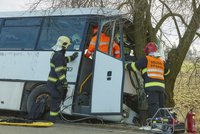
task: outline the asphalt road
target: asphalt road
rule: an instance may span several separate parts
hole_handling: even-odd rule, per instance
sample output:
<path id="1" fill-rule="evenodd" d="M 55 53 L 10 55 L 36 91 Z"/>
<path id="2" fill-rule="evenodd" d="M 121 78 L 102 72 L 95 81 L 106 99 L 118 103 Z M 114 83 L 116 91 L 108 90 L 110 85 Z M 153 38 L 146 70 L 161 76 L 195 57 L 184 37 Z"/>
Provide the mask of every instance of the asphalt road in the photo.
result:
<path id="1" fill-rule="evenodd" d="M 140 131 L 135 127 L 122 125 L 118 125 L 112 124 L 113 125 L 101 124 L 94 124 L 76 123 L 57 123 L 59 124 L 55 124 L 51 127 L 32 127 L 14 126 L 0 125 L 0 134 L 135 134 L 148 134 L 151 132 Z"/>

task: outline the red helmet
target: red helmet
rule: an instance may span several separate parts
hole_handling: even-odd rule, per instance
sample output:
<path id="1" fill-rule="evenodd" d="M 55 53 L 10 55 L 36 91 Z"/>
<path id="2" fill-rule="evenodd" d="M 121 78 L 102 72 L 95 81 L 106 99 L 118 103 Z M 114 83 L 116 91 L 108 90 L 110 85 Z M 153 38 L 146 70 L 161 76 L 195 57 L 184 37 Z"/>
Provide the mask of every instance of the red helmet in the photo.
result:
<path id="1" fill-rule="evenodd" d="M 98 30 L 98 24 L 96 24 L 92 27 L 93 29 L 93 34 L 96 34 Z"/>
<path id="2" fill-rule="evenodd" d="M 157 50 L 157 46 L 155 42 L 150 42 L 145 46 L 144 51 L 144 53 L 147 55 L 152 52 L 156 52 Z"/>

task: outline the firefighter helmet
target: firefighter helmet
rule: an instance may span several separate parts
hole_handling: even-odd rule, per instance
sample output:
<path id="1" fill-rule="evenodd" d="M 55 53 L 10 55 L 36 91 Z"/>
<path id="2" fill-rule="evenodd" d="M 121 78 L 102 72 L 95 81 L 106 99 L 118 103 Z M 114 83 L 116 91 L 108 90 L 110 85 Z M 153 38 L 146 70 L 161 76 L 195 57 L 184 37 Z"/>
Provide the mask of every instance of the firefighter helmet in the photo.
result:
<path id="1" fill-rule="evenodd" d="M 60 36 L 57 41 L 56 45 L 65 49 L 67 49 L 70 44 L 71 46 L 71 41 L 69 37 L 65 36 Z"/>
<path id="2" fill-rule="evenodd" d="M 123 34 L 123 40 L 122 40 L 125 45 L 129 45 L 131 43 L 128 42 L 126 34 Z M 120 44 L 120 34 L 118 32 L 115 36 L 115 39 L 116 43 Z"/>
<path id="3" fill-rule="evenodd" d="M 152 52 L 156 52 L 158 48 L 157 47 L 156 43 L 154 42 L 149 42 L 144 48 L 144 53 L 147 55 Z"/>

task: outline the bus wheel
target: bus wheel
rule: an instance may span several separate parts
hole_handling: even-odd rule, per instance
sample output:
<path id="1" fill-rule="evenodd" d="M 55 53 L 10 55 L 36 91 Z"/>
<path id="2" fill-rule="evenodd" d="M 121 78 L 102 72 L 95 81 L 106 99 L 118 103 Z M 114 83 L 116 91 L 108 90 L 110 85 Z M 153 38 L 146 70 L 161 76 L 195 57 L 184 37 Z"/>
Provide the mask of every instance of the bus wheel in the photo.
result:
<path id="1" fill-rule="evenodd" d="M 45 115 L 48 111 L 49 113 L 50 107 L 50 98 L 51 100 L 50 96 L 50 92 L 46 86 L 45 85 L 41 85 L 32 90 L 28 97 L 27 102 L 27 110 L 28 114 L 29 114 L 34 103 L 38 103 L 37 102 L 45 99 L 46 103 L 45 107 L 45 111 L 43 115 Z M 46 118 L 45 116 L 44 118 Z"/>

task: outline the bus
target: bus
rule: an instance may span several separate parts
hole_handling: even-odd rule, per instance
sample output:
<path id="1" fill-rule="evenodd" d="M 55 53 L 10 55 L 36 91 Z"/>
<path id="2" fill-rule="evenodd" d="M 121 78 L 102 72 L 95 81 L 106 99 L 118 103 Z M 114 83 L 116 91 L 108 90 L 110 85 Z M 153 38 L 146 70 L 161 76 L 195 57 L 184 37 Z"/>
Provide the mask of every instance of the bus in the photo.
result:
<path id="1" fill-rule="evenodd" d="M 29 113 L 33 104 L 43 99 L 47 102 L 45 108 L 46 112 L 48 112 L 51 98 L 49 91 L 46 85 L 50 68 L 50 57 L 53 51 L 51 48 L 55 45 L 58 37 L 62 35 L 68 36 L 72 40 L 72 44 L 68 49 L 65 56 L 68 56 L 75 52 L 78 52 L 78 57 L 67 65 L 67 71 L 68 91 L 64 102 L 61 107 L 62 114 L 73 116 L 77 116 L 96 117 L 111 121 L 130 123 L 133 123 L 133 118 L 137 118 L 137 111 L 133 108 L 137 107 L 133 101 L 137 95 L 135 88 L 131 84 L 129 76 L 124 67 L 125 59 L 125 48 L 122 39 L 120 42 L 120 50 L 121 58 L 116 58 L 113 56 L 112 49 L 115 33 L 119 33 L 121 38 L 123 35 L 123 27 L 127 20 L 123 18 L 123 14 L 117 10 L 102 8 L 80 8 L 74 9 L 60 9 L 53 11 L 34 11 L 30 12 L 26 11 L 6 12 L 1 12 L 0 15 L 0 85 L 0 109 L 5 110 L 25 112 Z M 96 49 L 92 57 L 93 58 L 86 58 L 84 54 L 87 49 L 92 36 L 92 27 L 97 24 L 99 28 L 97 35 Z M 110 36 L 109 51 L 108 53 L 104 53 L 98 50 L 99 38 L 100 33 L 103 29 L 106 30 L 107 35 Z"/>

